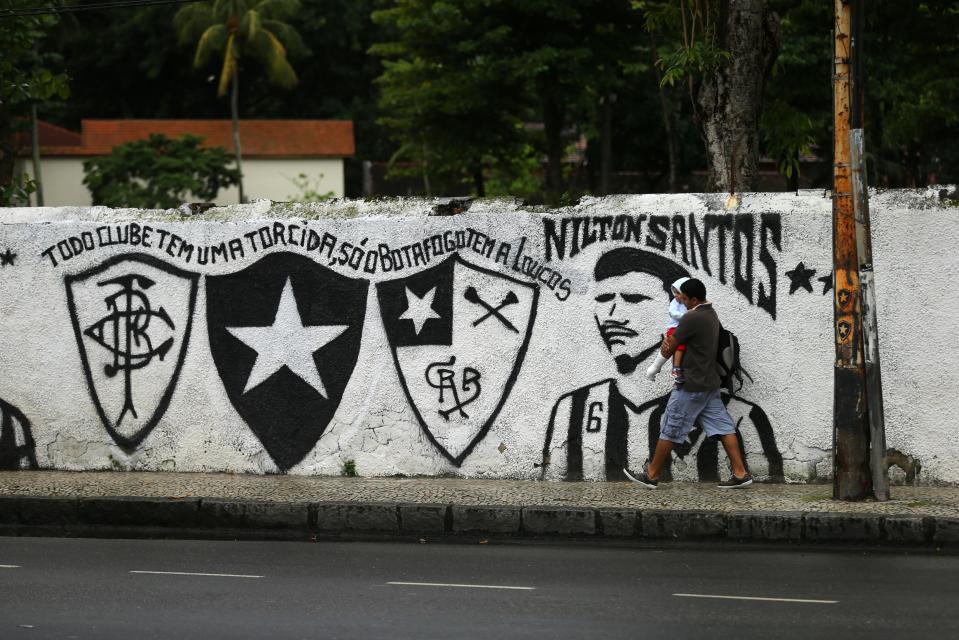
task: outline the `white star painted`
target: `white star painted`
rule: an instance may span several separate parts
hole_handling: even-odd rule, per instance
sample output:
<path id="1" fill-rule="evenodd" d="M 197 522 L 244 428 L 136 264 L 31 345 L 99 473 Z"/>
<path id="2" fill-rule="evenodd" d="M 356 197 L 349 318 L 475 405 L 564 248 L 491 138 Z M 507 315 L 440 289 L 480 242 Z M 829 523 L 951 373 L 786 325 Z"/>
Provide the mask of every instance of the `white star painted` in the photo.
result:
<path id="1" fill-rule="evenodd" d="M 436 292 L 436 287 L 433 288 L 422 297 L 418 296 L 406 286 L 405 291 L 407 299 L 407 309 L 399 317 L 399 319 L 407 319 L 413 322 L 416 335 L 420 333 L 427 320 L 434 318 L 438 319 L 442 317 L 432 308 Z"/>
<path id="2" fill-rule="evenodd" d="M 226 327 L 229 333 L 257 352 L 257 357 L 243 391 L 244 394 L 265 381 L 284 366 L 311 386 L 326 399 L 328 395 L 312 355 L 348 329 L 349 325 L 304 326 L 296 304 L 291 280 L 287 277 L 272 325 L 260 327 Z"/>

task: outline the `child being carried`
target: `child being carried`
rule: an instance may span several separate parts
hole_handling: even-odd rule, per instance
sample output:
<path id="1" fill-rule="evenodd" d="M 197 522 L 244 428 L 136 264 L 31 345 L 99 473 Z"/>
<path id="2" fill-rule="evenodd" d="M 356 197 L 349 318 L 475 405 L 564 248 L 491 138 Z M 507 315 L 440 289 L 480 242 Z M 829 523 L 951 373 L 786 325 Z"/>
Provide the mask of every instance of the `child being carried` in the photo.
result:
<path id="1" fill-rule="evenodd" d="M 675 332 L 680 320 L 687 310 L 681 288 L 682 284 L 687 281 L 689 277 L 683 277 L 674 282 L 671 287 L 673 298 L 670 302 L 668 309 L 669 319 L 665 336 L 670 336 Z M 682 365 L 682 360 L 686 345 L 679 345 L 673 357 L 673 365 L 672 376 L 677 385 L 681 385 L 684 381 Z M 656 361 L 646 370 L 646 377 L 650 380 L 654 380 L 667 360 L 657 351 Z"/>

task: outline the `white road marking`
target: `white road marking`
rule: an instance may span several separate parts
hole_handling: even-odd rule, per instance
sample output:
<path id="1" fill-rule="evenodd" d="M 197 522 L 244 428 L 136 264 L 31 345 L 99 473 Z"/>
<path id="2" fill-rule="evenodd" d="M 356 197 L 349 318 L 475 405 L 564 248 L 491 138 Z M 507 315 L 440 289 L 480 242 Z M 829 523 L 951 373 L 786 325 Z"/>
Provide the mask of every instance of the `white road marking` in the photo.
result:
<path id="1" fill-rule="evenodd" d="M 800 599 L 786 598 L 754 597 L 721 595 L 701 594 L 674 593 L 673 596 L 680 597 L 701 598 L 724 599 L 752 601 L 786 602 L 799 603 L 826 604 L 836 604 L 840 601 L 834 600 Z"/>
<path id="2" fill-rule="evenodd" d="M 135 574 L 171 575 L 190 576 L 215 577 L 246 578 L 261 578 L 265 576 L 259 575 L 229 574 L 213 573 L 185 572 L 163 571 L 132 570 L 128 573 Z"/>
<path id="3" fill-rule="evenodd" d="M 494 589 L 515 590 L 535 590 L 535 587 L 521 586 L 484 585 L 470 584 L 442 583 L 412 582 L 405 582 L 393 581 L 385 583 L 388 585 L 413 586 L 441 587 L 464 588 Z"/>
<path id="4" fill-rule="evenodd" d="M 21 568 L 20 565 L 10 565 L 2 564 L 1 566 L 0 564 L 0 568 L 10 569 L 15 568 Z"/>

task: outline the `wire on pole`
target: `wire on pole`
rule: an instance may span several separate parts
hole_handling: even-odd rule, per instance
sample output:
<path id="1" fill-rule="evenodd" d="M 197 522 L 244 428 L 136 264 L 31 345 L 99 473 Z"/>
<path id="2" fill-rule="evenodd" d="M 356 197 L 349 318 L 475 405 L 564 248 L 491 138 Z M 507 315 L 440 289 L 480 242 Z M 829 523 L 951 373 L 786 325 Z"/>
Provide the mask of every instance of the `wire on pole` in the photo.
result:
<path id="1" fill-rule="evenodd" d="M 46 15 L 54 15 L 113 9 L 118 8 L 134 8 L 158 5 L 183 4 L 198 2 L 203 0 L 111 0 L 82 5 L 31 7 L 16 9 L 0 9 L 0 18 Z"/>

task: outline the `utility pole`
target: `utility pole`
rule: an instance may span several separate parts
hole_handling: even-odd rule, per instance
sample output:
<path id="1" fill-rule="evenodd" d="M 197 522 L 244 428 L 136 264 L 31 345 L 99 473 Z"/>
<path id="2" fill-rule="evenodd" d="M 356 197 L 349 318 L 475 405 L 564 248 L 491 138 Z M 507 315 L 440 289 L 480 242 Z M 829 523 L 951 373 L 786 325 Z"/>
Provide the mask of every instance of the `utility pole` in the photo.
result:
<path id="1" fill-rule="evenodd" d="M 833 498 L 846 500 L 862 500 L 872 495 L 872 485 L 863 347 L 859 264 L 852 186 L 850 142 L 850 91 L 852 7 L 849 0 L 835 0 L 833 97 L 834 113 L 833 249 L 834 330 L 836 357 L 834 368 L 833 471 Z"/>
<path id="2" fill-rule="evenodd" d="M 878 333 L 878 325 L 872 255 L 870 216 L 868 197 L 868 175 L 865 162 L 864 139 L 864 110 L 863 37 L 865 16 L 863 0 L 852 0 L 851 45 L 851 74 L 850 149 L 854 216 L 856 224 L 856 240 L 859 269 L 862 316 L 862 332 L 870 450 L 870 463 L 874 497 L 881 502 L 889 499 L 884 414 Z"/>
<path id="3" fill-rule="evenodd" d="M 31 106 L 31 150 L 33 170 L 33 178 L 36 183 L 36 206 L 40 207 L 44 206 L 43 183 L 41 172 L 40 146 L 39 139 L 37 109 L 36 101 Z"/>

